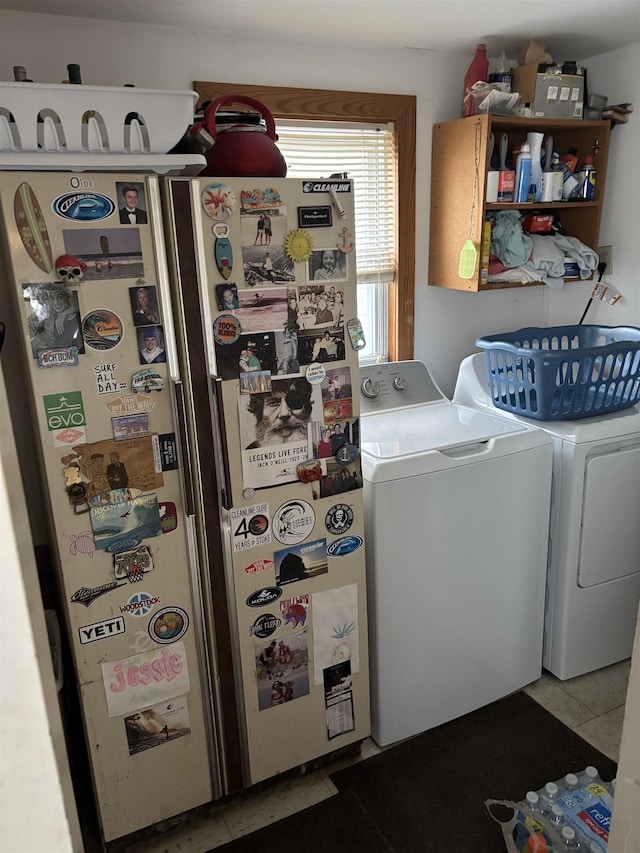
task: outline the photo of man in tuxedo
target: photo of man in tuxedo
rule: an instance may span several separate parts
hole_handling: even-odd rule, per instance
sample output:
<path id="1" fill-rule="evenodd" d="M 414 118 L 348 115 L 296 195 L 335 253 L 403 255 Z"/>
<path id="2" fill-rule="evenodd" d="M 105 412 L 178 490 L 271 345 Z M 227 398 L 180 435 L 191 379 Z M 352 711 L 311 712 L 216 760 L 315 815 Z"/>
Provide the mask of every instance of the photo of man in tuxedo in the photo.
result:
<path id="1" fill-rule="evenodd" d="M 123 184 L 120 189 L 123 205 L 119 210 L 120 224 L 148 224 L 147 212 L 139 206 L 140 196 L 139 190 L 134 184 Z"/>

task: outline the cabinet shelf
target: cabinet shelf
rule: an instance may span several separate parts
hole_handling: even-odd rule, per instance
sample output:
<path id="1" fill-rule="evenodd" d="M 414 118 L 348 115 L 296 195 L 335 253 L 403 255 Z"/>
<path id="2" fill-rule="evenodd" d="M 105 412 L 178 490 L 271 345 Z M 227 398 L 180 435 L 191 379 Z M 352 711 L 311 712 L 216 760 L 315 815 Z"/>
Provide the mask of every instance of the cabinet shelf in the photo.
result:
<path id="1" fill-rule="evenodd" d="M 507 210 L 559 212 L 565 232 L 593 250 L 597 249 L 611 125 L 608 121 L 560 120 L 506 117 L 486 114 L 437 124 L 433 127 L 429 259 L 429 285 L 466 291 L 479 291 L 539 285 L 543 282 L 488 282 L 481 255 L 483 228 L 487 213 Z M 486 202 L 486 190 L 490 135 L 494 134 L 495 150 L 499 151 L 502 134 L 507 134 L 509 153 L 520 145 L 532 131 L 545 133 L 545 140 L 552 135 L 555 149 L 564 154 L 573 146 L 581 163 L 587 155 L 592 156 L 597 170 L 596 199 L 591 201 L 582 200 L 538 203 Z M 472 279 L 461 279 L 458 274 L 460 251 L 468 236 L 478 248 L 478 259 Z"/>

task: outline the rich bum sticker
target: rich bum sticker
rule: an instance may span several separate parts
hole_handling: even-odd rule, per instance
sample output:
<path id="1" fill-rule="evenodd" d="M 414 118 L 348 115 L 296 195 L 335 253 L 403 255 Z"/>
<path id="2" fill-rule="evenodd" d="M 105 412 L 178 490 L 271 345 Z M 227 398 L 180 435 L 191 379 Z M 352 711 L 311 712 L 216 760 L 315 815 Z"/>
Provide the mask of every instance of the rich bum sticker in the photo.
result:
<path id="1" fill-rule="evenodd" d="M 114 312 L 104 309 L 100 309 L 91 312 L 82 319 L 82 328 L 85 345 L 95 350 L 100 351 L 108 350 L 118 345 L 122 340 L 124 334 L 122 321 Z"/>
<path id="2" fill-rule="evenodd" d="M 189 626 L 189 618 L 185 610 L 179 607 L 166 607 L 155 613 L 149 622 L 148 629 L 151 639 L 160 644 L 168 644 L 173 643 L 181 639 L 185 634 Z"/>
<path id="3" fill-rule="evenodd" d="M 49 368 L 77 366 L 79 363 L 78 347 L 74 346 L 64 347 L 46 349 L 38 349 L 37 354 L 38 368 Z"/>
<path id="4" fill-rule="evenodd" d="M 240 322 L 231 314 L 221 314 L 215 320 L 213 324 L 213 335 L 216 342 L 221 345 L 227 345 L 235 343 L 240 336 L 242 329 Z"/>
<path id="5" fill-rule="evenodd" d="M 268 512 L 268 502 L 245 507 L 233 508 L 229 511 L 232 525 L 234 551 L 237 552 L 260 546 L 271 542 L 271 533 Z"/>
<path id="6" fill-rule="evenodd" d="M 352 535 L 350 536 L 346 536 L 336 540 L 327 547 L 327 554 L 331 557 L 338 557 L 345 556 L 354 552 L 360 548 L 363 544 L 363 540 L 361 536 Z"/>
<path id="7" fill-rule="evenodd" d="M 246 604 L 250 607 L 260 607 L 270 604 L 278 599 L 282 594 L 282 590 L 278 587 L 266 587 L 261 589 L 257 590 L 247 597 Z"/>
<path id="8" fill-rule="evenodd" d="M 340 535 L 346 533 L 353 523 L 354 517 L 354 513 L 352 507 L 342 502 L 331 507 L 328 511 L 325 517 L 325 525 L 328 531 L 334 535 Z"/>
<path id="9" fill-rule="evenodd" d="M 296 544 L 302 542 L 312 534 L 315 523 L 315 513 L 312 506 L 304 500 L 290 500 L 281 505 L 276 511 L 272 520 L 273 533 L 278 541 L 284 544 Z"/>
<path id="10" fill-rule="evenodd" d="M 249 635 L 261 638 L 265 638 L 270 636 L 279 628 L 282 623 L 281 619 L 273 614 L 263 614 L 257 618 L 249 630 Z"/>

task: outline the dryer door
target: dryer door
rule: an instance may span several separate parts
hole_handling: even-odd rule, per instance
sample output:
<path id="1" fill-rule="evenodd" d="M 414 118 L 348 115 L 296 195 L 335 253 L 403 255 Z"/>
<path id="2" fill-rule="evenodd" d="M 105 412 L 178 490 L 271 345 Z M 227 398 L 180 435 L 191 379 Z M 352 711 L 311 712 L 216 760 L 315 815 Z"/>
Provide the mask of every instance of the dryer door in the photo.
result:
<path id="1" fill-rule="evenodd" d="M 586 463 L 578 583 L 580 587 L 588 587 L 634 574 L 639 573 L 640 531 L 638 512 L 640 505 L 640 447 L 636 446 L 589 457 Z"/>

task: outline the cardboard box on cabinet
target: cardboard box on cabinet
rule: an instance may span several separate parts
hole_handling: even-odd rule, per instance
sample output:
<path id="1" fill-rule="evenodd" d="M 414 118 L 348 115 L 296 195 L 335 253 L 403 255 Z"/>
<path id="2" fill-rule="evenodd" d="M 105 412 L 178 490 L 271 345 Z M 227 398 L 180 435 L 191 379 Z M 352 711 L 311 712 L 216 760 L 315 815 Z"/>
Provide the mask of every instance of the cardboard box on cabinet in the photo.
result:
<path id="1" fill-rule="evenodd" d="M 551 66 L 542 72 L 538 72 L 538 65 L 536 63 L 512 68 L 512 90 L 520 93 L 520 105 L 530 105 L 532 117 L 558 119 L 582 119 L 584 99 L 584 76 L 577 74 L 563 74 L 561 66 Z"/>

